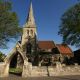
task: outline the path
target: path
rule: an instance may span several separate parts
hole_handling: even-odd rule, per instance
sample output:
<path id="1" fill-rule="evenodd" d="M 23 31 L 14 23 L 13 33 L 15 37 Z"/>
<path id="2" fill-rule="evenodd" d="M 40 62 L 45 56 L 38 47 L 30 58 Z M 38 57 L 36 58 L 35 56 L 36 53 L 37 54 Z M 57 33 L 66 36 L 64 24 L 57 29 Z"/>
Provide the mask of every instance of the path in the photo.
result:
<path id="1" fill-rule="evenodd" d="M 14 75 L 11 74 L 8 78 L 0 78 L 0 80 L 80 80 L 80 76 L 70 76 L 58 77 L 40 77 L 28 78 L 22 78 L 18 76 Z"/>

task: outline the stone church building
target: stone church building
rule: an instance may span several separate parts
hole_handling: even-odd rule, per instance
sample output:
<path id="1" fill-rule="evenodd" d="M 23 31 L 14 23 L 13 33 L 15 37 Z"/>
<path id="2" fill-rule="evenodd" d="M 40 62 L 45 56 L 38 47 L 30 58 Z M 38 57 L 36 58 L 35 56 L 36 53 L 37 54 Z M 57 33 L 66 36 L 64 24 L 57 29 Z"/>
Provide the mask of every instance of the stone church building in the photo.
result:
<path id="1" fill-rule="evenodd" d="M 37 63 L 35 65 L 39 65 L 40 62 L 42 66 L 46 65 L 50 65 L 48 66 L 53 65 L 57 62 L 55 61 L 60 61 L 61 63 L 64 62 L 65 57 L 70 58 L 72 55 L 73 57 L 72 51 L 67 44 L 55 44 L 55 42 L 53 41 L 38 41 L 37 36 L 37 29 L 33 13 L 32 2 L 29 9 L 28 17 L 27 15 L 27 21 L 23 28 L 23 33 L 22 38 L 20 42 L 21 43 L 19 43 L 26 55 L 28 59 L 28 61 L 30 61 L 34 66 L 34 63 Z M 52 64 L 49 64 L 50 63 Z"/>
<path id="2" fill-rule="evenodd" d="M 39 41 L 37 38 L 37 29 L 33 13 L 32 3 L 31 2 L 27 18 L 27 21 L 23 27 L 23 33 L 21 37 L 21 40 L 17 42 L 16 46 L 13 49 L 7 57 L 6 56 L 5 62 L 6 66 L 5 73 L 8 75 L 9 72 L 8 71 L 10 67 L 13 68 L 19 68 L 23 69 L 22 75 L 24 76 L 24 75 L 28 76 L 31 69 L 30 70 L 31 66 L 40 66 L 38 67 L 45 66 L 54 66 L 56 65 L 56 61 L 57 62 L 65 63 L 66 61 L 67 60 L 71 58 L 69 57 L 73 57 L 73 53 L 72 51 L 67 44 L 55 44 L 55 42 L 53 41 Z"/>

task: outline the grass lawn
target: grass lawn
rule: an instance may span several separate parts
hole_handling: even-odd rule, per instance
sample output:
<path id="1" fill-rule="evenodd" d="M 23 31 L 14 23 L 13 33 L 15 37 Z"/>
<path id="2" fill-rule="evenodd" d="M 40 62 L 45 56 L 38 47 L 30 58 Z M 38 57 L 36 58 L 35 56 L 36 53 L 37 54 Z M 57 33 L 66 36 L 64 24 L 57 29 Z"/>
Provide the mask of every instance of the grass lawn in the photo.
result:
<path id="1" fill-rule="evenodd" d="M 9 73 L 17 75 L 21 75 L 22 73 L 22 69 L 18 68 L 10 68 L 9 71 Z"/>

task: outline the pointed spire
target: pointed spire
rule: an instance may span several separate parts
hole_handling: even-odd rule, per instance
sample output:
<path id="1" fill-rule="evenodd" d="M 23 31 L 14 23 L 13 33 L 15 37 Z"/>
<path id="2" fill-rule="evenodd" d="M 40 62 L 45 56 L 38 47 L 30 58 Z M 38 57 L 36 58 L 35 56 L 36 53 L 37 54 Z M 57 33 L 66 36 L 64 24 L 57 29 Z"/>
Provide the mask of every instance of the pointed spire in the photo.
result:
<path id="1" fill-rule="evenodd" d="M 27 25 L 35 25 L 35 22 L 33 12 L 32 1 L 30 1 L 30 6 L 27 19 Z"/>

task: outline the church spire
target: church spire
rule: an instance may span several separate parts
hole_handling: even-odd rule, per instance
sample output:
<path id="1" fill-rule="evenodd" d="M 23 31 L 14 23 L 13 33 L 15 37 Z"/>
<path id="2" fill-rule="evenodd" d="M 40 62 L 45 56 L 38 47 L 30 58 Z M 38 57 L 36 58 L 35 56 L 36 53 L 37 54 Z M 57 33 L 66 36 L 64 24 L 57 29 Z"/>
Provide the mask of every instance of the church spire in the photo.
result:
<path id="1" fill-rule="evenodd" d="M 35 25 L 35 21 L 33 13 L 32 1 L 30 1 L 30 6 L 27 18 L 27 25 L 31 25 Z M 34 26 L 30 26 L 32 27 Z"/>
<path id="2" fill-rule="evenodd" d="M 27 18 L 27 21 L 23 28 L 22 42 L 22 45 L 25 45 L 30 39 L 34 39 L 35 41 L 36 37 L 35 36 L 37 35 L 37 31 L 34 17 L 33 13 L 32 2 L 31 0 L 29 10 Z M 34 41 L 33 41 L 34 43 L 36 42 Z"/>

